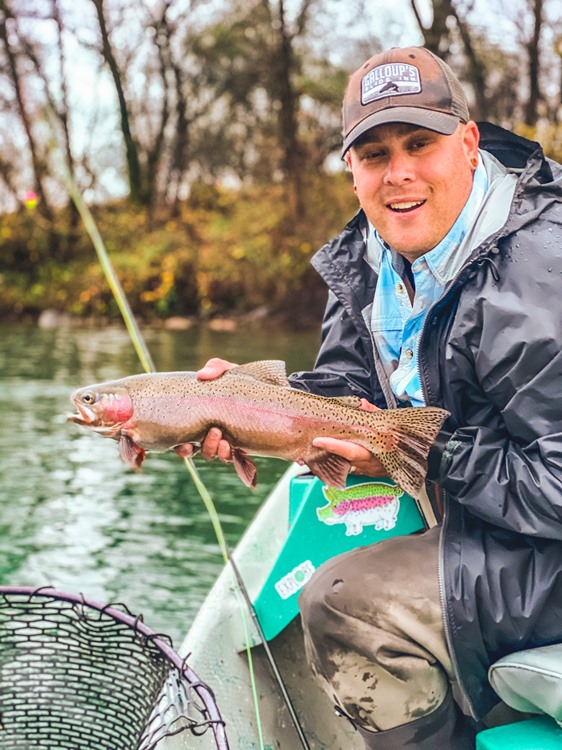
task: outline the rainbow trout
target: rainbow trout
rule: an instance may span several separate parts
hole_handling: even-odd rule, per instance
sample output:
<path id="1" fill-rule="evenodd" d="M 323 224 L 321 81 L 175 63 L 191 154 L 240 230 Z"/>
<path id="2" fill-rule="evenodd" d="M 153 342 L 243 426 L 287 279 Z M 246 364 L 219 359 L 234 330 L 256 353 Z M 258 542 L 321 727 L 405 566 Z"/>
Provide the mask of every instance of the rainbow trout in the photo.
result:
<path id="1" fill-rule="evenodd" d="M 399 499 L 403 494 L 403 489 L 381 482 L 370 482 L 354 485 L 343 490 L 330 487 L 323 488 L 324 495 L 328 501 L 328 505 L 316 509 L 317 516 L 320 521 L 328 525 L 345 524 L 347 536 L 360 534 L 365 526 L 373 526 L 377 530 L 389 530 L 395 527 L 399 509 Z"/>
<path id="2" fill-rule="evenodd" d="M 248 486 L 256 485 L 256 468 L 249 455 L 269 456 L 306 464 L 313 473 L 329 486 L 343 488 L 351 465 L 346 459 L 312 446 L 314 437 L 331 437 L 352 441 L 366 448 L 377 457 L 397 484 L 413 497 L 417 497 L 427 472 L 427 454 L 448 412 L 430 407 L 369 411 L 360 408 L 360 399 L 355 397 L 328 398 L 290 388 L 282 361 L 262 361 L 234 367 L 217 379 L 201 382 L 193 372 L 177 372 L 140 374 L 79 389 L 71 397 L 78 411 L 69 420 L 118 441 L 121 458 L 132 467 L 140 467 L 147 452 L 174 450 L 181 456 L 194 456 L 211 426 L 218 426 L 231 445 L 233 464 L 240 479 Z"/>

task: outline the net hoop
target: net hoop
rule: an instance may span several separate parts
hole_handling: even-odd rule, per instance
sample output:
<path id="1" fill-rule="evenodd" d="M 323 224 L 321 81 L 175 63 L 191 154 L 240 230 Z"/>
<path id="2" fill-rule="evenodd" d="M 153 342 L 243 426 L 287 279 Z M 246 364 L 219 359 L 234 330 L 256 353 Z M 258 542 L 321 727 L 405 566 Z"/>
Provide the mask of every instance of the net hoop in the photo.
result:
<path id="1" fill-rule="evenodd" d="M 154 750 L 162 739 L 189 730 L 196 737 L 212 731 L 218 750 L 229 750 L 225 726 L 212 691 L 187 664 L 187 660 L 176 653 L 169 638 L 152 630 L 144 623 L 141 615 L 134 616 L 124 604 L 104 604 L 46 586 L 41 588 L 0 586 L 0 693 L 2 697 L 0 713 L 0 750 L 22 747 L 18 732 L 34 738 L 32 748 L 49 748 L 50 744 L 40 744 L 47 732 L 66 731 L 66 717 L 59 713 L 60 727 L 50 726 L 57 718 L 57 711 L 79 714 L 81 700 L 90 713 L 91 704 L 99 705 L 102 719 L 111 719 L 110 710 L 122 710 L 127 718 L 133 712 L 137 724 L 145 722 L 139 735 L 131 737 L 130 750 Z M 127 677 L 127 672 L 118 661 L 120 646 L 125 660 L 124 668 L 131 667 L 131 685 L 125 687 L 122 706 L 115 701 L 119 686 L 118 675 Z M 145 705 L 133 703 L 133 691 L 142 691 Z M 95 741 L 98 748 L 112 747 L 97 736 Z M 116 663 L 117 667 L 113 675 L 102 671 Z M 105 658 L 105 643 L 114 662 Z M 71 655 L 71 667 L 61 665 Z M 79 731 L 72 723 L 67 733 Z M 71 705 L 75 694 L 77 705 Z M 37 726 L 32 726 L 35 715 Z"/>

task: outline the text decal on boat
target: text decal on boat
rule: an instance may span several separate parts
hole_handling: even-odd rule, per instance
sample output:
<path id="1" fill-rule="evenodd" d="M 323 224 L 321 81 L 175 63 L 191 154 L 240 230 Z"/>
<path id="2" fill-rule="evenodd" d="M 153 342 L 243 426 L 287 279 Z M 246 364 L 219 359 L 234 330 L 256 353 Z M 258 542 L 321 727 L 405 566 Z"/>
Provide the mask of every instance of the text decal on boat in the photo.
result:
<path id="1" fill-rule="evenodd" d="M 323 492 L 329 504 L 317 509 L 317 516 L 320 521 L 328 525 L 345 524 L 347 537 L 360 534 L 365 526 L 373 526 L 377 530 L 392 530 L 396 525 L 400 506 L 399 499 L 404 493 L 399 487 L 381 482 L 370 482 L 362 484 L 357 484 L 342 490 L 323 486 Z"/>
<path id="2" fill-rule="evenodd" d="M 287 599 L 302 588 L 311 577 L 315 570 L 314 566 L 310 560 L 306 560 L 297 566 L 285 576 L 275 583 L 275 588 L 279 595 L 283 599 Z"/>

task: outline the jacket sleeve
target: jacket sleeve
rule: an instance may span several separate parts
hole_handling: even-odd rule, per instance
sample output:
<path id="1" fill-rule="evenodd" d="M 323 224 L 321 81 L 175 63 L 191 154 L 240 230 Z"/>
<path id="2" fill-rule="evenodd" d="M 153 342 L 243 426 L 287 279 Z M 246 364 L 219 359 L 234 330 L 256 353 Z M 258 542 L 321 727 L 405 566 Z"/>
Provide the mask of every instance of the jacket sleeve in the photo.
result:
<path id="1" fill-rule="evenodd" d="M 537 439 L 528 445 L 521 445 L 492 430 L 484 428 L 467 427 L 457 431 L 446 445 L 442 456 L 440 486 L 447 491 L 473 514 L 492 524 L 513 531 L 533 536 L 562 540 L 562 432 L 553 432 Z"/>
<path id="2" fill-rule="evenodd" d="M 551 257 L 550 265 L 543 268 L 539 263 L 524 276 L 518 272 L 515 281 L 502 286 L 482 287 L 478 296 L 468 301 L 478 318 L 478 325 L 469 325 L 472 339 L 464 334 L 463 340 L 472 355 L 463 359 L 456 374 L 471 369 L 487 409 L 487 418 L 482 419 L 469 394 L 459 397 L 465 399 L 465 408 L 474 408 L 473 417 L 463 422 L 457 419 L 457 427 L 444 446 L 438 466 L 437 481 L 453 501 L 459 502 L 472 514 L 499 527 L 533 536 L 562 540 L 562 307 L 558 280 L 562 271 L 562 258 Z M 466 318 L 472 313 L 464 306 L 458 329 L 466 331 Z M 460 333 L 453 345 L 459 351 Z M 473 335 L 477 328 L 480 332 L 478 339 Z"/>
<path id="3" fill-rule="evenodd" d="M 291 375 L 289 379 L 291 386 L 296 388 L 328 397 L 350 395 L 355 395 L 372 401 L 377 397 L 373 392 L 373 385 L 371 359 L 366 350 L 366 344 L 348 313 L 334 294 L 330 291 L 322 327 L 322 341 L 313 372 L 298 372 Z"/>

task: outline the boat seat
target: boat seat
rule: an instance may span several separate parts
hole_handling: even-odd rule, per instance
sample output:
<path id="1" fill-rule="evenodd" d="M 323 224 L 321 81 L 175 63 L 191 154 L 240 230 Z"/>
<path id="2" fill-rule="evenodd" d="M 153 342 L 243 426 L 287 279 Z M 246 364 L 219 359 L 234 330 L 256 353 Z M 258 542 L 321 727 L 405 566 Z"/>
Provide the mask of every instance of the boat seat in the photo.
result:
<path id="1" fill-rule="evenodd" d="M 492 665 L 489 670 L 489 680 L 494 690 L 506 704 L 516 710 L 524 713 L 543 714 L 550 716 L 562 727 L 562 643 L 522 651 L 503 657 Z"/>

